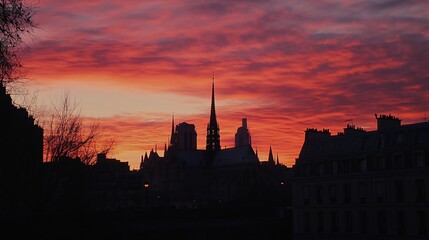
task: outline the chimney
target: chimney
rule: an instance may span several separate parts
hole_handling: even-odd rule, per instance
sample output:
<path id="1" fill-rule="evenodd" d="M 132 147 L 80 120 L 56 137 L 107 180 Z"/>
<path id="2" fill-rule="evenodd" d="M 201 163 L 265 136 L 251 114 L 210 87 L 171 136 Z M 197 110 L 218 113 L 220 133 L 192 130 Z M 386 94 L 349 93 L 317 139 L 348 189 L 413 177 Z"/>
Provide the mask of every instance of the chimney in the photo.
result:
<path id="1" fill-rule="evenodd" d="M 324 138 L 332 136 L 329 130 L 329 129 L 318 130 L 314 128 L 308 128 L 305 132 L 305 140 L 310 140 Z"/>
<path id="2" fill-rule="evenodd" d="M 380 115 L 379 117 L 376 115 L 375 114 L 377 121 L 377 130 L 380 131 L 387 129 L 396 128 L 401 126 L 401 120 L 389 114 L 390 115 Z"/>
<path id="3" fill-rule="evenodd" d="M 242 118 L 242 127 L 245 129 L 247 129 L 247 118 Z"/>

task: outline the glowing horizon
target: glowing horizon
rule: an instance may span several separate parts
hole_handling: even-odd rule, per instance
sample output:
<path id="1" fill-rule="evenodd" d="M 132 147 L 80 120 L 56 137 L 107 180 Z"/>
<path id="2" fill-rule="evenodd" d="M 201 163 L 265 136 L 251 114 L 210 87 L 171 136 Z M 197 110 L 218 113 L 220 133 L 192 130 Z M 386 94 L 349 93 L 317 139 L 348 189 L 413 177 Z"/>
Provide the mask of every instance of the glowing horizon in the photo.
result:
<path id="1" fill-rule="evenodd" d="M 35 21 L 39 25 L 24 52 L 22 61 L 30 81 L 28 87 L 39 93 L 38 104 L 42 106 L 51 105 L 66 89 L 81 104 L 83 116 L 89 120 L 98 119 L 106 129 L 106 133 L 117 139 L 117 149 L 110 156 L 129 162 L 132 169 L 137 168 L 142 155 L 156 146 L 161 150 L 168 140 L 171 128 L 171 113 L 175 114 L 176 123 L 186 122 L 195 124 L 198 136 L 198 148 L 203 149 L 205 145 L 205 128 L 209 120 L 212 71 L 216 73 L 216 111 L 220 129 L 222 147 L 233 147 L 235 130 L 241 125 L 241 118 L 247 118 L 253 145 L 262 161 L 267 160 L 270 144 L 282 163 L 291 166 L 298 156 L 307 128 L 330 129 L 332 134 L 339 132 L 352 120 L 355 125 L 370 131 L 375 129 L 375 114 L 391 114 L 402 119 L 404 124 L 423 121 L 429 109 L 429 4 L 422 1 L 381 0 L 373 3 L 358 0 L 328 1 L 247 1 L 206 1 L 202 3 L 187 0 L 147 1 L 140 3 L 133 1 L 68 1 L 40 0 L 36 5 Z"/>

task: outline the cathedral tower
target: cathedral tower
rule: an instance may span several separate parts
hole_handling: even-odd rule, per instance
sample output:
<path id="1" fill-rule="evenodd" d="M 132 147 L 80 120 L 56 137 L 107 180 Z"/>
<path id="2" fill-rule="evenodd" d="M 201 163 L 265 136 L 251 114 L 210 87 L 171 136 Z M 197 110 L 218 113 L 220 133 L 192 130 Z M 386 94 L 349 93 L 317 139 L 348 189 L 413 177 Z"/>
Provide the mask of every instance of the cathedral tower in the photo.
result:
<path id="1" fill-rule="evenodd" d="M 219 126 L 217 122 L 215 110 L 215 106 L 214 85 L 214 77 L 213 75 L 212 82 L 212 91 L 211 106 L 210 121 L 207 127 L 207 135 L 206 146 L 206 150 L 212 151 L 216 151 L 220 150 L 220 143 Z"/>

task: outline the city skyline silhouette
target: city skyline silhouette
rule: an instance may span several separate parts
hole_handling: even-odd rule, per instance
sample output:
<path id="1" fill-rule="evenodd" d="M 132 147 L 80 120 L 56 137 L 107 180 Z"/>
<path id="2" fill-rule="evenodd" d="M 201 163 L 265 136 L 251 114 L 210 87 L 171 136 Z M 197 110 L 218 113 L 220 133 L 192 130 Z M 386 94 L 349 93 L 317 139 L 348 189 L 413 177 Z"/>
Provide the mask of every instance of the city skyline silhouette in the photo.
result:
<path id="1" fill-rule="evenodd" d="M 381 0 L 377 2 L 353 1 L 212 1 L 198 2 L 178 0 L 139 2 L 128 0 L 97 1 L 5 0 L 0 5 L 0 221 L 6 222 L 4 234 L 13 234 L 18 238 L 67 239 L 273 239 L 427 239 L 429 232 L 429 122 L 426 115 L 429 110 L 429 3 L 418 1 Z"/>

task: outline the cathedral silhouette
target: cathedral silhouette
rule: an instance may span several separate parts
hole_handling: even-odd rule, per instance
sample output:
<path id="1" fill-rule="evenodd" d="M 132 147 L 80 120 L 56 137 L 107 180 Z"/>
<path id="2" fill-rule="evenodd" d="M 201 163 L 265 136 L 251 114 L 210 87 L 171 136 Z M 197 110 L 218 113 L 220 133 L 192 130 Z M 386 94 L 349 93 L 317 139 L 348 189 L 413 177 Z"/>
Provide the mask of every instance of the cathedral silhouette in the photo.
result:
<path id="1" fill-rule="evenodd" d="M 178 207 L 190 206 L 197 207 L 228 202 L 232 202 L 245 204 L 251 202 L 280 203 L 287 200 L 281 198 L 285 196 L 285 191 L 279 182 L 285 182 L 287 177 L 291 176 L 287 167 L 279 164 L 275 165 L 270 148 L 271 163 L 262 165 L 251 145 L 251 137 L 247 125 L 247 118 L 242 118 L 242 126 L 238 128 L 235 138 L 235 147 L 222 149 L 220 142 L 220 128 L 216 117 L 214 76 L 212 80 L 211 102 L 209 122 L 207 126 L 206 145 L 205 149 L 197 149 L 197 134 L 195 130 L 195 125 L 183 122 L 175 126 L 173 115 L 170 142 L 165 148 L 164 156 L 159 156 L 156 150 L 142 156 L 140 170 L 146 182 L 150 184 L 151 190 L 169 198 L 171 203 Z M 275 167 L 279 171 L 273 170 Z"/>

